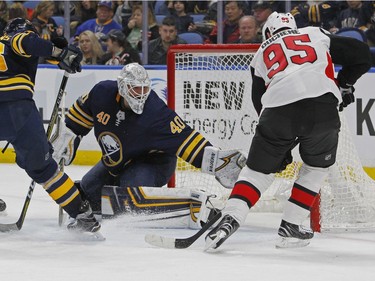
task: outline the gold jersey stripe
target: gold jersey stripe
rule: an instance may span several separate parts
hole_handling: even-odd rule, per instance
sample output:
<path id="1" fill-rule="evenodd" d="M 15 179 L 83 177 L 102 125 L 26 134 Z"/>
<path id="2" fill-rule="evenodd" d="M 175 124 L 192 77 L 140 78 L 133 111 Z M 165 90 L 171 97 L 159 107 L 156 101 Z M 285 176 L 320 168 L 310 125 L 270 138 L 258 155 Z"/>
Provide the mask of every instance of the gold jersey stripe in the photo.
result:
<path id="1" fill-rule="evenodd" d="M 78 124 L 83 127 L 87 128 L 88 129 L 92 129 L 93 125 L 88 125 L 85 123 L 81 121 L 71 114 L 69 113 L 65 116 L 70 119 L 74 122 Z"/>
<path id="2" fill-rule="evenodd" d="M 199 142 L 203 139 L 203 136 L 200 134 L 198 134 L 188 146 L 183 154 L 181 158 L 185 160 L 186 159 L 190 156 L 196 147 Z"/>

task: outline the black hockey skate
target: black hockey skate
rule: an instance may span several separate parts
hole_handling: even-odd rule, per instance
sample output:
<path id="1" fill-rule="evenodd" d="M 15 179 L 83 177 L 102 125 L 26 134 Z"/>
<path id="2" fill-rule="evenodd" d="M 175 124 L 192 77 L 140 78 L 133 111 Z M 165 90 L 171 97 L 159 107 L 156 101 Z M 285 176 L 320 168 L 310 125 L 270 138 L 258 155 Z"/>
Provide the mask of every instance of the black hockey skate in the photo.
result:
<path id="1" fill-rule="evenodd" d="M 280 241 L 276 243 L 276 248 L 294 248 L 307 246 L 310 242 L 314 235 L 313 231 L 311 230 L 298 225 L 293 224 L 283 220 L 282 221 L 278 231 L 278 235 L 280 236 Z"/>
<path id="2" fill-rule="evenodd" d="M 80 212 L 74 220 L 67 225 L 68 230 L 76 232 L 81 232 L 92 233 L 94 237 L 95 237 L 99 240 L 105 240 L 105 238 L 101 235 L 99 231 L 101 227 L 100 223 L 97 221 L 92 212 L 89 204 L 88 201 L 83 201 Z"/>
<path id="3" fill-rule="evenodd" d="M 217 226 L 208 233 L 205 239 L 206 243 L 205 247 L 205 251 L 212 249 L 216 249 L 239 228 L 239 224 L 233 217 L 229 215 L 225 215 L 221 221 L 217 224 Z"/>

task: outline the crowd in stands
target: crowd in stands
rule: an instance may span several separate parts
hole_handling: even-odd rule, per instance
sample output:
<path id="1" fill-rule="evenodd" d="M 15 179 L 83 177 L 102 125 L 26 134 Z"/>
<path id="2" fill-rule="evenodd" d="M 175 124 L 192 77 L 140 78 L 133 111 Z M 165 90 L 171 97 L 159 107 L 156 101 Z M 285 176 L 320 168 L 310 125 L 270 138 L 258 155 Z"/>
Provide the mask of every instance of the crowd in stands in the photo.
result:
<path id="1" fill-rule="evenodd" d="M 190 32 L 198 33 L 202 38 L 202 42 L 214 44 L 219 42 L 218 30 L 222 30 L 221 43 L 227 44 L 260 43 L 262 40 L 261 29 L 268 16 L 274 11 L 283 12 L 291 12 L 295 18 L 299 28 L 307 26 L 318 26 L 338 35 L 341 31 L 350 29 L 359 32 L 366 42 L 375 50 L 375 1 L 227 1 L 223 1 L 222 5 L 218 5 L 218 1 L 147 1 L 148 13 L 148 27 L 145 31 L 142 26 L 143 6 L 143 1 L 85 1 L 69 1 L 70 15 L 70 41 L 78 45 L 84 54 L 83 64 L 123 65 L 133 62 L 141 62 L 143 41 L 143 32 L 147 32 L 148 59 L 147 64 L 166 64 L 166 55 L 169 47 L 174 44 L 190 44 L 178 36 L 183 33 Z M 54 1 L 45 0 L 31 2 L 35 5 L 29 5 L 31 1 L 0 1 L 0 35 L 8 20 L 17 17 L 25 17 L 34 23 L 42 38 L 48 40 L 57 36 L 64 36 L 64 26 L 58 24 L 55 19 L 64 16 L 65 1 Z M 217 7 L 223 7 L 223 21 L 218 29 L 217 20 Z"/>

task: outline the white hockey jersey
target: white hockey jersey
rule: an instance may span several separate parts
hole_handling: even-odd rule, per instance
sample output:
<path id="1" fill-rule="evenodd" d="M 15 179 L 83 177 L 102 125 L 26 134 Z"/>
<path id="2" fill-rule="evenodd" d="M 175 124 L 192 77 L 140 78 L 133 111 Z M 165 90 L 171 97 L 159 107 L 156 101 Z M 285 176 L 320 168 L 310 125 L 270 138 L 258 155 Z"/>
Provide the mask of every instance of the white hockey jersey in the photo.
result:
<path id="1" fill-rule="evenodd" d="M 251 65 L 255 70 L 254 75 L 262 78 L 265 82 L 267 89 L 263 95 L 261 100 L 263 108 L 276 107 L 292 103 L 307 98 L 317 97 L 329 92 L 333 93 L 337 98 L 340 104 L 342 100 L 340 92 L 334 81 L 334 69 L 331 57 L 329 53 L 330 42 L 330 38 L 323 33 L 320 28 L 314 27 L 307 27 L 296 30 L 289 29 L 280 32 L 263 42 L 252 60 Z"/>

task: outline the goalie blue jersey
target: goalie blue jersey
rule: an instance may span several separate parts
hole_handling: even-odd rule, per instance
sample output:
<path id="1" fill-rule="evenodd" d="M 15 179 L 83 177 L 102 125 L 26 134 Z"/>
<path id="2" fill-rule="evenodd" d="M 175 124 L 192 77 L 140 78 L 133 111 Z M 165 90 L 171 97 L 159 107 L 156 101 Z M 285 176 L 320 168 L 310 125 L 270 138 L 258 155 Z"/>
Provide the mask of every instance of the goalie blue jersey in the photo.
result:
<path id="1" fill-rule="evenodd" d="M 115 175 L 119 173 L 125 165 L 134 159 L 153 153 L 166 153 L 180 157 L 195 167 L 200 168 L 203 156 L 204 148 L 211 145 L 202 135 L 191 128 L 152 91 L 146 101 L 142 115 L 136 114 L 129 109 L 124 109 L 116 81 L 102 81 L 95 85 L 89 93 L 79 98 L 71 107 L 66 117 L 66 124 L 75 134 L 85 136 L 93 127 L 95 136 L 102 150 L 102 161 L 109 171 Z"/>
<path id="2" fill-rule="evenodd" d="M 22 99 L 31 99 L 34 92 L 34 86 L 38 63 L 38 58 L 41 56 L 46 57 L 51 55 L 53 46 L 51 42 L 41 39 L 38 35 L 31 31 L 26 31 L 24 32 L 20 32 L 11 37 L 5 35 L 0 38 L 0 102 Z"/>

